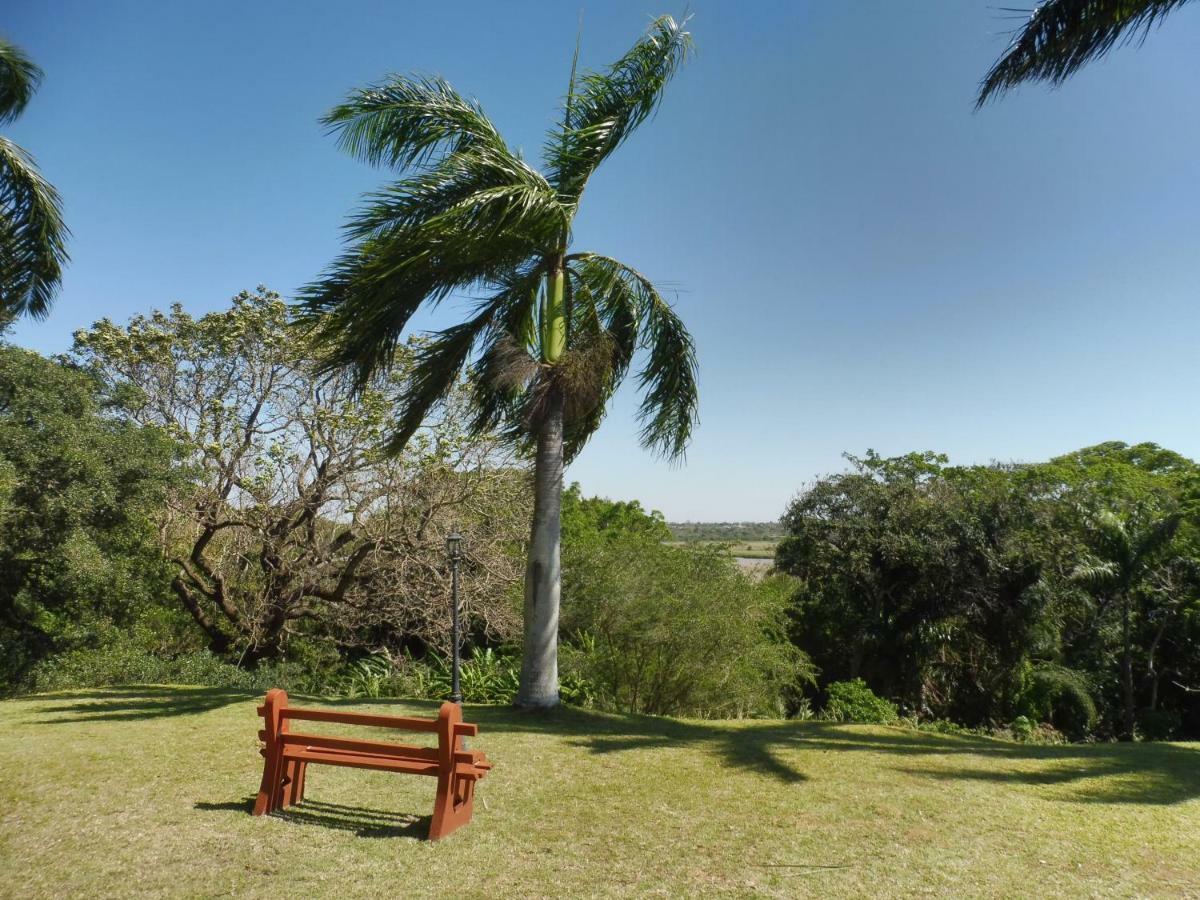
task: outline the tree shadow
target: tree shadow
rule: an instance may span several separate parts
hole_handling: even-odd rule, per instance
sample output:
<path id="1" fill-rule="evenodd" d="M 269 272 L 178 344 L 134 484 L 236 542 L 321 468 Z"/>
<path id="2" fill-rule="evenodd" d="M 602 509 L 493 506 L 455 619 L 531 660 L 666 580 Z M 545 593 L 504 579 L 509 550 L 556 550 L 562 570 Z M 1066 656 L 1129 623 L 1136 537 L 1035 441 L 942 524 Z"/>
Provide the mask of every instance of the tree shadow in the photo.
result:
<path id="1" fill-rule="evenodd" d="M 45 717 L 35 721 L 41 724 L 60 724 L 109 721 L 114 722 L 139 720 L 204 713 L 261 696 L 258 692 L 224 688 L 198 687 L 132 686 L 40 695 L 38 699 L 75 702 L 41 706 L 35 710 Z"/>
<path id="2" fill-rule="evenodd" d="M 322 827 L 351 832 L 357 837 L 370 838 L 405 838 L 426 840 L 433 818 L 429 815 L 419 815 L 318 801 L 306 799 L 299 804 L 268 814 L 271 818 L 296 824 Z M 196 802 L 193 808 L 204 811 L 233 812 L 248 815 L 253 811 L 255 797 L 248 797 L 242 800 L 218 803 Z"/>
<path id="3" fill-rule="evenodd" d="M 1200 748 L 1168 743 L 1035 745 L 972 736 L 935 734 L 896 727 L 862 727 L 819 722 L 708 722 L 639 715 L 618 715 L 566 707 L 547 712 L 519 712 L 508 706 L 467 706 L 466 719 L 481 726 L 483 747 L 490 733 L 541 733 L 567 739 L 568 744 L 594 754 L 614 754 L 670 747 L 685 747 L 719 758 L 724 765 L 761 774 L 787 784 L 801 784 L 810 778 L 795 765 L 799 751 L 888 754 L 899 757 L 948 757 L 947 764 L 901 767 L 897 771 L 941 781 L 971 780 L 1039 786 L 1074 784 L 1079 788 L 1070 795 L 1058 794 L 1052 799 L 1088 803 L 1173 804 L 1200 797 Z M 44 699 L 60 702 L 38 708 L 46 723 L 128 721 L 202 713 L 228 705 L 259 700 L 260 693 L 222 688 L 136 686 L 46 695 Z M 330 707 L 376 708 L 378 712 L 435 715 L 440 702 L 361 698 L 337 700 L 296 695 L 295 702 Z M 975 758 L 955 766 L 957 756 Z M 304 813 L 318 815 L 308 801 Z"/>
<path id="4" fill-rule="evenodd" d="M 708 723 L 641 716 L 618 716 L 571 709 L 536 715 L 481 709 L 468 716 L 487 731 L 545 732 L 572 737 L 570 744 L 600 755 L 669 747 L 686 747 L 719 757 L 725 765 L 757 772 L 794 785 L 810 779 L 787 757 L 795 752 L 816 751 L 883 754 L 904 757 L 950 757 L 951 765 L 899 767 L 897 772 L 949 782 L 957 779 L 1040 786 L 1075 784 L 1078 789 L 1068 795 L 1055 795 L 1053 801 L 1171 805 L 1200 797 L 1200 748 L 1168 743 L 1032 745 L 974 736 L 933 734 L 897 727 L 868 727 L 819 722 Z"/>

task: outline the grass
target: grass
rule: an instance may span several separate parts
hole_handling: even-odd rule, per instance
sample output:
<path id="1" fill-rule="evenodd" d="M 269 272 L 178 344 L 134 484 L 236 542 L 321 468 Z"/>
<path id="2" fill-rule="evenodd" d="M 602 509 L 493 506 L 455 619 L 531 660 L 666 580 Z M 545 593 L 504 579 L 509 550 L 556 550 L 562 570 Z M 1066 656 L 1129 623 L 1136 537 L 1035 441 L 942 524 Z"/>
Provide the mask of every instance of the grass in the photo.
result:
<path id="1" fill-rule="evenodd" d="M 496 707 L 467 707 L 467 718 L 482 725 L 476 742 L 495 762 L 470 825 L 438 845 L 423 841 L 434 789 L 433 779 L 323 767 L 310 769 L 306 802 L 295 810 L 257 820 L 247 813 L 261 773 L 254 696 L 220 689 L 141 687 L 42 696 L 0 703 L 0 893 L 15 897 L 457 895 L 483 897 L 689 895 L 854 897 L 929 894 L 945 896 L 1195 896 L 1200 882 L 1200 744 L 1033 746 L 891 728 L 784 722 L 705 722 L 605 715 L 570 709 L 539 718 Z M 403 714 L 432 714 L 433 704 L 382 702 L 336 705 Z"/>
<path id="2" fill-rule="evenodd" d="M 672 541 L 667 543 L 671 546 L 682 547 L 690 546 L 715 545 L 727 547 L 731 556 L 751 559 L 774 560 L 776 548 L 779 542 L 774 540 L 752 541 L 734 541 L 697 540 L 693 541 Z"/>

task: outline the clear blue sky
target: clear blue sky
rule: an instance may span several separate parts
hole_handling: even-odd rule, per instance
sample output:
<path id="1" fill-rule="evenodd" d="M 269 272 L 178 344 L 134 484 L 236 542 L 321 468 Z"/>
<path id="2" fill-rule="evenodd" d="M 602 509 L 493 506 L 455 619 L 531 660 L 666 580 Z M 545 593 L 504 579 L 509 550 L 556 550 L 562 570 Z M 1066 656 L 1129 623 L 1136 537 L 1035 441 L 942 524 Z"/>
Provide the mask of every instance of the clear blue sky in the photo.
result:
<path id="1" fill-rule="evenodd" d="M 1056 91 L 1026 87 L 975 115 L 973 89 L 1015 25 L 993 0 L 880 0 L 850 3 L 690 1 L 698 54 L 671 86 L 662 112 L 596 175 L 578 222 L 577 245 L 620 257 L 679 290 L 678 307 L 697 339 L 701 363 L 702 423 L 684 465 L 673 468 L 638 450 L 628 392 L 568 475 L 590 492 L 638 499 L 676 519 L 770 519 L 812 477 L 840 469 L 842 451 L 936 449 L 963 463 L 1039 459 L 1102 440 L 1153 441 L 1199 457 L 1197 336 L 1200 331 L 1200 4 L 1184 7 L 1139 48 L 1123 48 Z M 67 348 L 72 331 L 106 315 L 118 320 L 178 300 L 195 313 L 222 307 L 237 290 L 263 283 L 288 295 L 319 272 L 339 249 L 339 227 L 359 195 L 386 177 L 340 154 L 315 120 L 350 89 L 393 71 L 438 73 L 481 101 L 512 142 L 534 157 L 565 86 L 581 5 L 584 16 L 583 63 L 596 67 L 619 57 L 654 13 L 680 10 L 648 1 L 572 3 L 74 2 L 11 0 L 0 29 L 47 70 L 43 89 L 9 135 L 32 151 L 65 198 L 73 261 L 51 318 L 18 326 L 15 341 L 47 353 Z"/>

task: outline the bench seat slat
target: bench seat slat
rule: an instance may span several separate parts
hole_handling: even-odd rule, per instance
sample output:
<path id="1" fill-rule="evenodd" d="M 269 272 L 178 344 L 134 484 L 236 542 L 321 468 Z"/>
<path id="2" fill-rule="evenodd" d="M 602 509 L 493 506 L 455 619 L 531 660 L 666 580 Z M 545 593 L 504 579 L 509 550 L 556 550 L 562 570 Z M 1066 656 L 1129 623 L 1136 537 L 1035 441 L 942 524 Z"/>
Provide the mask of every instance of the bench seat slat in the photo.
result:
<path id="1" fill-rule="evenodd" d="M 437 733 L 437 720 L 358 713 L 341 712 L 337 711 L 288 707 L 282 710 L 281 714 L 284 719 L 330 722 L 345 724 L 392 728 L 418 732 Z"/>
<path id="2" fill-rule="evenodd" d="M 283 760 L 296 760 L 309 763 L 399 772 L 437 777 L 439 773 L 439 763 L 399 758 L 388 758 L 371 755 L 319 750 L 315 748 L 298 748 L 284 751 Z"/>
<path id="3" fill-rule="evenodd" d="M 284 732 L 280 739 L 286 750 L 290 747 L 298 746 L 393 758 L 406 758 L 437 763 L 439 757 L 438 747 L 422 747 L 348 738 L 306 734 L 295 732 Z"/>

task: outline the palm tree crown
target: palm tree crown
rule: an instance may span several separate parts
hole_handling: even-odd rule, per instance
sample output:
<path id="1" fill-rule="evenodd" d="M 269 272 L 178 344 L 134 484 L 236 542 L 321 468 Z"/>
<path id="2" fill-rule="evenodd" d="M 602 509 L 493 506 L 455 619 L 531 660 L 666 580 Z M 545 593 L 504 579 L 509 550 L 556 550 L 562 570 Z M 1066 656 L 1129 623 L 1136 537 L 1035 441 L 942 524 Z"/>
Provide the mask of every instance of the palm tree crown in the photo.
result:
<path id="1" fill-rule="evenodd" d="M 69 259 L 64 244 L 68 232 L 61 218 L 61 202 L 55 189 L 42 178 L 31 156 L 16 144 L 0 135 L 0 314 L 15 316 L 27 313 L 39 319 L 47 314 L 61 279 L 62 266 Z M 0 125 L 12 122 L 22 113 L 40 83 L 42 72 L 20 49 L 0 38 Z"/>
<path id="2" fill-rule="evenodd" d="M 1025 81 L 1040 80 L 1060 84 L 1091 60 L 1101 57 L 1119 43 L 1143 39 L 1150 29 L 1187 0 L 1046 0 L 1033 10 L 1028 21 L 1016 34 L 1007 51 L 994 65 L 982 81 L 977 99 L 977 109 L 993 98 Z"/>
<path id="3" fill-rule="evenodd" d="M 639 376 L 643 444 L 673 457 L 684 451 L 696 419 L 697 393 L 694 345 L 681 321 L 650 280 L 628 264 L 594 252 L 570 252 L 572 224 L 590 175 L 657 107 L 664 87 L 690 52 L 691 38 L 671 17 L 661 17 L 623 58 L 606 70 L 572 75 L 560 125 L 546 137 L 542 172 L 511 150 L 477 102 L 466 100 L 441 78 L 394 77 L 353 94 L 324 119 L 345 149 L 369 163 L 401 169 L 403 178 L 374 194 L 346 228 L 351 245 L 322 278 L 301 293 L 301 319 L 317 332 L 329 368 L 349 368 L 363 384 L 389 366 L 405 325 L 422 304 L 437 304 L 454 291 L 477 291 L 485 295 L 466 321 L 440 332 L 421 350 L 415 372 L 402 401 L 402 417 L 391 446 L 400 448 L 470 363 L 478 430 L 501 428 L 517 439 L 534 434 L 554 397 L 563 403 L 565 450 L 568 461 L 598 427 L 609 398 L 623 379 L 638 349 L 647 350 Z"/>

